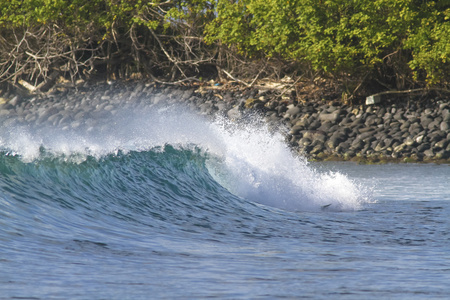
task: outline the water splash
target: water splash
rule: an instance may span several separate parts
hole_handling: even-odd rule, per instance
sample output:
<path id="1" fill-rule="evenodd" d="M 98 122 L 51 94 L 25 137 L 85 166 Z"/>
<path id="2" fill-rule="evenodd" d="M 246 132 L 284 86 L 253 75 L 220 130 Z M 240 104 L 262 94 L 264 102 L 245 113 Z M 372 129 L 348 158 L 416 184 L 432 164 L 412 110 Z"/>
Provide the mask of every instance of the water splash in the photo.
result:
<path id="1" fill-rule="evenodd" d="M 292 153 L 284 141 L 284 137 L 279 132 L 271 133 L 269 127 L 262 125 L 258 120 L 243 127 L 237 124 L 231 127 L 228 121 L 221 119 L 215 123 L 219 128 L 218 133 L 223 139 L 225 147 L 225 153 L 221 160 L 209 162 L 209 168 L 211 173 L 219 182 L 233 193 L 249 200 L 278 208 L 292 211 L 315 210 L 325 210 L 344 211 L 361 209 L 363 204 L 370 199 L 368 190 L 352 181 L 342 174 L 335 172 L 320 173 L 309 165 L 304 158 Z"/>
<path id="2" fill-rule="evenodd" d="M 0 147 L 5 151 L 20 156 L 23 161 L 28 162 L 41 158 L 44 153 L 61 157 L 77 162 L 82 162 L 89 156 L 97 158 L 118 152 L 145 151 L 169 144 L 186 149 L 200 148 L 211 157 L 207 162 L 208 170 L 215 180 L 234 194 L 247 200 L 290 211 L 317 210 L 359 210 L 369 198 L 364 187 L 359 186 L 340 173 L 320 173 L 309 165 L 305 159 L 292 153 L 279 132 L 273 132 L 262 122 L 254 117 L 245 123 L 233 123 L 221 117 L 212 122 L 180 105 L 174 106 L 149 105 L 138 109 L 119 107 L 113 116 L 94 118 L 88 114 L 78 121 L 77 126 L 59 125 L 39 125 L 32 122 L 24 123 L 11 122 L 0 129 Z"/>
<path id="3" fill-rule="evenodd" d="M 176 106 L 150 106 L 144 109 L 119 108 L 114 115 L 102 118 L 94 118 L 87 116 L 81 120 L 81 126 L 74 127 L 65 125 L 54 126 L 50 125 L 39 125 L 32 122 L 2 126 L 0 130 L 0 149 L 21 157 L 22 161 L 29 162 L 41 158 L 44 148 L 46 153 L 70 159 L 76 157 L 82 160 L 89 156 L 100 158 L 106 155 L 119 152 L 126 153 L 130 151 L 144 151 L 169 144 L 176 146 L 189 147 L 193 145 L 203 145 L 205 152 L 221 143 L 208 128 L 208 123 L 206 119 L 191 112 L 184 107 Z"/>

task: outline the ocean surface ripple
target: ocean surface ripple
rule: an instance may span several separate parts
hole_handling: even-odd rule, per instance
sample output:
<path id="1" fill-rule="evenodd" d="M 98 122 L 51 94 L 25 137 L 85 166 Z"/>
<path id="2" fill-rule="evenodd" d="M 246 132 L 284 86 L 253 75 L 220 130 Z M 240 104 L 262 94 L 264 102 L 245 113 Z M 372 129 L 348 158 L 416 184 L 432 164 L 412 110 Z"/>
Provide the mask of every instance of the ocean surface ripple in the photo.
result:
<path id="1" fill-rule="evenodd" d="M 86 114 L 78 127 L 42 125 L 31 122 L 9 120 L 0 130 L 0 290 L 2 299 L 61 299 L 110 298 L 121 299 L 172 298 L 251 298 L 306 297 L 321 298 L 340 297 L 349 298 L 406 297 L 439 297 L 450 291 L 446 285 L 450 268 L 448 222 L 445 217 L 450 211 L 448 202 L 425 203 L 413 202 L 413 206 L 403 207 L 391 202 L 381 209 L 373 194 L 375 188 L 363 180 L 353 179 L 339 171 L 315 167 L 290 151 L 281 136 L 253 117 L 245 124 L 237 124 L 221 118 L 212 121 L 196 114 L 184 107 L 150 104 L 136 108 L 118 105 L 116 113 L 105 117 L 95 116 L 98 126 L 90 126 L 93 115 Z M 411 285 L 423 275 L 437 274 L 435 279 L 425 276 L 421 284 Z M 426 220 L 415 223 L 418 206 Z"/>

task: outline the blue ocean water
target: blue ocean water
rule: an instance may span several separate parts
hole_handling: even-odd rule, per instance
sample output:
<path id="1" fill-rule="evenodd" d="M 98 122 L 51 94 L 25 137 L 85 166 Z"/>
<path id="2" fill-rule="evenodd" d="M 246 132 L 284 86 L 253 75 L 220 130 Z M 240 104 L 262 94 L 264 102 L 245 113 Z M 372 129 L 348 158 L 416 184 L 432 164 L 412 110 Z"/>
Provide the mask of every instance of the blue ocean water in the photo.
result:
<path id="1" fill-rule="evenodd" d="M 450 167 L 446 165 L 358 165 L 350 163 L 308 163 L 301 157 L 290 152 L 281 136 L 257 122 L 240 125 L 221 120 L 212 121 L 180 108 L 158 106 L 137 110 L 123 109 L 112 118 L 104 119 L 102 127 L 85 129 L 10 125 L 1 127 L 0 134 L 0 299 L 199 299 L 203 298 L 240 299 L 306 298 L 321 299 L 443 299 L 450 297 L 450 188 Z"/>

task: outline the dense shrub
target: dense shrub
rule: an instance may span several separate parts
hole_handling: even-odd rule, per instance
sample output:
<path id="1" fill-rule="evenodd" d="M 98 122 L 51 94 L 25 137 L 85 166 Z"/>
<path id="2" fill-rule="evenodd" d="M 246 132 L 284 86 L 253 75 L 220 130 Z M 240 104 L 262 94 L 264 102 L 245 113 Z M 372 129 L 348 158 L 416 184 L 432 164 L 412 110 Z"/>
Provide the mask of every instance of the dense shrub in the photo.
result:
<path id="1" fill-rule="evenodd" d="M 429 84 L 433 84 L 445 80 L 448 82 L 450 74 L 450 1 L 440 1 L 440 6 L 434 2 L 427 3 L 422 6 L 424 9 L 421 14 L 421 17 L 418 26 L 410 34 L 405 44 L 405 48 L 412 50 L 412 59 L 408 62 L 414 73 L 415 79 L 420 79 L 424 76 Z M 444 2 L 448 2 L 446 6 Z"/>
<path id="2" fill-rule="evenodd" d="M 74 78 L 95 73 L 103 68 L 110 74 L 128 76 L 135 71 L 172 80 L 201 75 L 207 65 L 213 68 L 229 68 L 233 59 L 235 71 L 246 62 L 276 58 L 277 64 L 290 64 L 313 70 L 345 83 L 349 93 L 355 92 L 359 87 L 376 82 L 389 89 L 399 89 L 423 85 L 449 84 L 450 78 L 450 1 L 386 0 L 218 0 L 174 0 L 0 0 L 0 80 L 15 80 L 25 77 L 38 82 L 46 79 L 52 71 L 69 73 Z M 261 70 L 253 68 L 254 75 Z"/>
<path id="3" fill-rule="evenodd" d="M 335 76 L 347 74 L 355 76 L 369 75 L 383 78 L 386 84 L 393 83 L 394 87 L 401 88 L 408 84 L 413 70 L 416 80 L 427 78 L 429 84 L 449 81 L 448 73 L 450 51 L 449 8 L 441 0 L 438 6 L 435 1 L 398 0 L 328 0 L 320 1 L 314 0 L 266 1 L 258 0 L 240 1 L 218 0 L 217 17 L 207 28 L 206 37 L 209 42 L 220 41 L 229 45 L 235 45 L 240 52 L 251 57 L 262 55 L 280 55 L 286 59 L 306 62 L 314 68 Z"/>
<path id="4" fill-rule="evenodd" d="M 200 42 L 204 26 L 207 22 L 209 2 L 202 0 L 188 1 L 107 0 L 0 0 L 0 79 L 14 81 L 21 77 L 33 79 L 35 84 L 47 79 L 52 70 L 69 73 L 73 79 L 79 76 L 88 75 L 104 69 L 111 76 L 129 76 L 133 73 L 145 73 L 151 75 L 171 75 L 172 80 L 177 77 L 186 77 L 189 69 L 195 69 L 200 61 L 208 61 L 209 52 L 203 49 L 206 45 Z"/>

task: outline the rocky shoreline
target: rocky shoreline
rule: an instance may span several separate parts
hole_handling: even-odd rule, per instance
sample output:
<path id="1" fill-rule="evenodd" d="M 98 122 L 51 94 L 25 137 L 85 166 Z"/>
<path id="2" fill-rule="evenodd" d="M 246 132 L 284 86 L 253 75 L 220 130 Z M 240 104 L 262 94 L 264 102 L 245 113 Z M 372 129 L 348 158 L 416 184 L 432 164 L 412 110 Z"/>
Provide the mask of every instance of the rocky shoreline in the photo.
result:
<path id="1" fill-rule="evenodd" d="M 141 107 L 165 101 L 169 103 L 183 103 L 205 115 L 211 116 L 221 114 L 235 121 L 245 118 L 250 114 L 259 114 L 270 124 L 286 129 L 286 140 L 293 149 L 311 160 L 339 160 L 372 163 L 401 162 L 421 162 L 450 163 L 450 101 L 446 99 L 432 99 L 412 101 L 401 100 L 393 102 L 383 101 L 374 105 L 351 106 L 342 104 L 338 101 L 298 101 L 293 97 L 279 97 L 273 90 L 253 88 L 221 88 L 193 86 L 177 86 L 139 82 L 117 82 L 110 85 L 103 83 L 86 83 L 76 88 L 56 88 L 46 94 L 25 97 L 9 92 L 0 92 L 0 123 L 1 127 L 18 125 L 35 126 L 57 126 L 63 129 L 80 127 L 95 128 L 95 118 L 113 115 L 120 106 Z M 91 116 L 86 123 L 86 115 Z"/>

